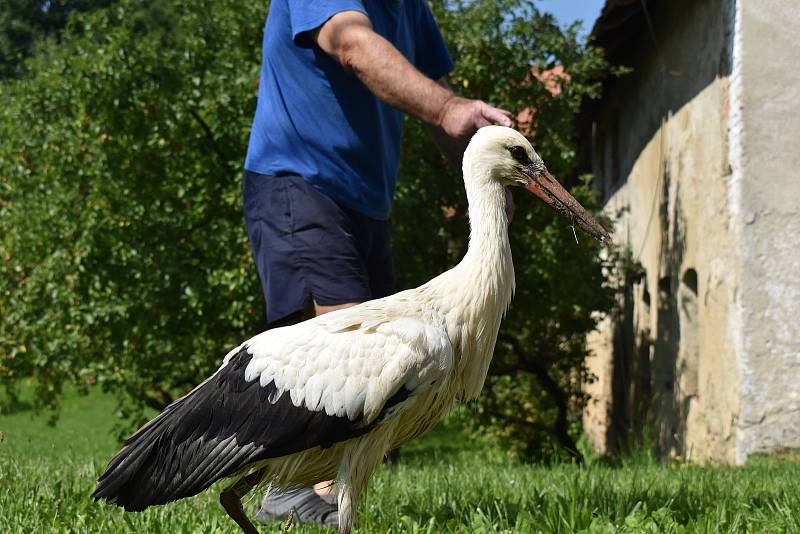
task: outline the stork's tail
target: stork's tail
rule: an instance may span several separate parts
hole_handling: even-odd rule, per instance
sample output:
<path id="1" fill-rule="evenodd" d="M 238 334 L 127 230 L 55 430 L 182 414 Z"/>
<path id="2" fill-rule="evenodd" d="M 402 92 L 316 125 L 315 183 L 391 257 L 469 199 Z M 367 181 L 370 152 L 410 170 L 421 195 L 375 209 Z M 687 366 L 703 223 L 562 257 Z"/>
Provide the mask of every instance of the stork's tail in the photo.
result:
<path id="1" fill-rule="evenodd" d="M 168 450 L 164 438 L 165 430 L 176 407 L 172 405 L 126 440 L 124 447 L 114 456 L 100 478 L 92 496 L 96 500 L 105 499 L 124 508 L 128 511 L 141 511 L 151 505 L 164 503 L 181 497 L 166 494 L 161 486 L 165 481 L 158 471 L 163 471 L 160 465 L 175 460 L 175 451 Z"/>
<path id="2" fill-rule="evenodd" d="M 393 409 L 408 398 L 410 391 L 403 386 L 386 401 L 379 416 L 368 422 L 363 417 L 350 420 L 347 416 L 328 415 L 325 410 L 311 410 L 301 403 L 294 405 L 291 394 L 280 394 L 273 380 L 262 386 L 259 379 L 247 380 L 245 371 L 252 358 L 244 345 L 226 357 L 226 363 L 211 377 L 183 398 L 177 400 L 127 440 L 122 450 L 112 459 L 93 493 L 94 499 L 105 499 L 130 511 L 140 511 L 152 505 L 162 504 L 195 495 L 216 481 L 253 467 L 267 459 L 289 455 L 317 447 L 325 448 L 370 432 Z"/>
<path id="3" fill-rule="evenodd" d="M 237 382 L 243 380 L 245 362 L 240 359 L 224 366 L 207 380 L 183 397 L 177 400 L 125 441 L 124 447 L 112 459 L 102 475 L 92 495 L 95 500 L 105 499 L 130 511 L 141 511 L 152 505 L 163 504 L 198 494 L 219 479 L 235 474 L 253 459 L 254 448 L 252 444 L 239 444 L 233 432 L 208 433 L 209 428 L 216 429 L 225 424 L 226 414 L 211 409 L 226 397 L 225 385 L 231 382 L 232 377 L 237 377 Z"/>

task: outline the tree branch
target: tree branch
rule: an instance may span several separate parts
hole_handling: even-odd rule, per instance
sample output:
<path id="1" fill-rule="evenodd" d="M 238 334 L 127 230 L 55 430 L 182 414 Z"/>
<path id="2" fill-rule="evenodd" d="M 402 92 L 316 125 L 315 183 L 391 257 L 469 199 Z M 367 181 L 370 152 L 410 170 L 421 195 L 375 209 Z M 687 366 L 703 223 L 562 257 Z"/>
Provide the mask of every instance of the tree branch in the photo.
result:
<path id="1" fill-rule="evenodd" d="M 218 144 L 210 127 L 195 109 L 189 109 L 190 114 L 200 126 L 204 132 L 208 143 L 220 160 L 221 164 L 229 171 L 232 171 L 229 165 L 224 153 Z"/>
<path id="2" fill-rule="evenodd" d="M 517 424 L 550 434 L 555 436 L 554 430 L 546 425 L 526 420 L 526 419 L 510 415 L 504 414 L 494 410 L 487 410 L 487 413 L 492 416 Z"/>
<path id="3" fill-rule="evenodd" d="M 510 335 L 501 335 L 500 340 L 510 345 L 518 360 L 525 363 L 525 370 L 533 373 L 537 378 L 544 389 L 551 397 L 557 409 L 557 416 L 553 426 L 549 431 L 578 463 L 583 463 L 583 455 L 579 452 L 575 443 L 568 433 L 568 398 L 541 363 L 532 358 L 528 358 L 526 353 L 518 339 Z"/>

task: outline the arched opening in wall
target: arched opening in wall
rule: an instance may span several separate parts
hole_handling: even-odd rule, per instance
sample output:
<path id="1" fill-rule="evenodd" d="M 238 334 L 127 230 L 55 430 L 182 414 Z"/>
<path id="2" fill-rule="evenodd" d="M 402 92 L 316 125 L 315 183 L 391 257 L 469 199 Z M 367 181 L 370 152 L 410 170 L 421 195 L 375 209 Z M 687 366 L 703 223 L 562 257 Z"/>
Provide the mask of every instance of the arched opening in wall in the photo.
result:
<path id="1" fill-rule="evenodd" d="M 682 282 L 694 295 L 696 297 L 698 293 L 698 279 L 696 270 L 692 268 L 688 268 L 684 273 L 682 278 Z"/>
<path id="2" fill-rule="evenodd" d="M 678 387 L 676 394 L 682 427 L 684 446 L 692 425 L 692 409 L 699 399 L 698 381 L 700 359 L 699 342 L 698 297 L 698 276 L 695 268 L 688 268 L 682 274 L 678 296 L 680 339 L 677 362 L 677 381 Z M 690 446 L 685 448 L 684 452 L 687 458 L 693 454 Z"/>

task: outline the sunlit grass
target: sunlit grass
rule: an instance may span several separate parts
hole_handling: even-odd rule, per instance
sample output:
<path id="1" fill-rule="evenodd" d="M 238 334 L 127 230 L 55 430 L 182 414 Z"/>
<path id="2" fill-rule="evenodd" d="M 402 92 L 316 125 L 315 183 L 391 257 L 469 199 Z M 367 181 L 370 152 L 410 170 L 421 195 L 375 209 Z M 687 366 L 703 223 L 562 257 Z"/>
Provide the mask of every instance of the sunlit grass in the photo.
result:
<path id="1" fill-rule="evenodd" d="M 501 451 L 466 440 L 451 429 L 444 429 L 404 449 L 398 465 L 381 467 L 359 509 L 358 532 L 704 532 L 800 532 L 800 462 L 795 454 L 756 458 L 743 468 L 704 468 L 682 464 L 664 466 L 646 461 L 629 463 L 622 467 L 611 467 L 598 463 L 583 467 L 570 465 L 530 466 L 511 463 Z M 46 426 L 47 417 L 24 410 L 0 416 L 0 430 L 4 437 L 0 447 L 0 532 L 170 532 L 237 532 L 217 503 L 218 486 L 194 498 L 132 515 L 91 501 L 90 496 L 96 478 L 117 446 L 112 429 L 114 401 L 109 397 L 95 392 L 88 397 L 66 396 L 60 423 L 55 427 Z M 320 527 L 294 525 L 290 531 L 298 533 L 328 532 Z M 263 532 L 280 532 L 280 523 L 260 527 Z"/>

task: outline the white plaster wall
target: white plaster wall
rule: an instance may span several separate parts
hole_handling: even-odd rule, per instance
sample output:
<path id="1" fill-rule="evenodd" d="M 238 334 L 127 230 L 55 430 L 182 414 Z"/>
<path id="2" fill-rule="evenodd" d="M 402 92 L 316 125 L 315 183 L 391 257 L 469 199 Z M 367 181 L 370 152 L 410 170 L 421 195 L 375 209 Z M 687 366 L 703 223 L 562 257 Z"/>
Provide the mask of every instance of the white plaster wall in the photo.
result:
<path id="1" fill-rule="evenodd" d="M 737 461 L 741 463 L 752 453 L 800 447 L 800 61 L 800 5 L 794 0 L 748 0 L 739 2 L 738 50 L 741 133 L 738 172 L 732 219 L 739 235 L 742 264 L 738 311 L 741 412 L 738 423 Z"/>

